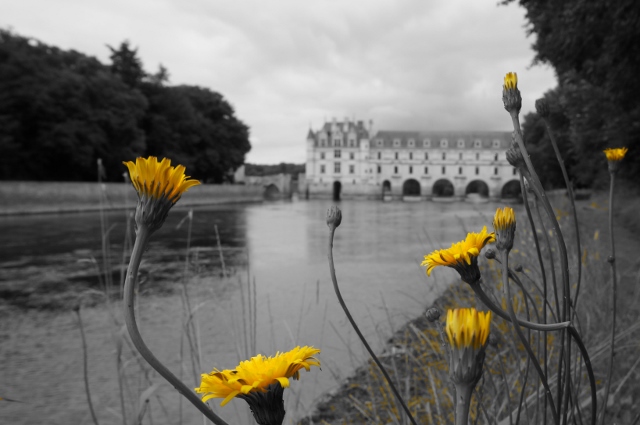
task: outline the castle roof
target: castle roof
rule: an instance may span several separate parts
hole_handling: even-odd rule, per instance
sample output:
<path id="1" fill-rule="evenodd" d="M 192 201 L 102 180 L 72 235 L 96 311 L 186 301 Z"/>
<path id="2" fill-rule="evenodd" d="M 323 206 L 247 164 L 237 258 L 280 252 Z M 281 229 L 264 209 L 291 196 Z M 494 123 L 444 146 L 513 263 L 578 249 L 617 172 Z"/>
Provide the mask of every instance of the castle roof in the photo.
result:
<path id="1" fill-rule="evenodd" d="M 438 148 L 442 147 L 463 149 L 478 148 L 488 148 L 505 149 L 509 147 L 511 140 L 511 133 L 502 131 L 392 131 L 380 130 L 371 138 L 371 148 Z"/>

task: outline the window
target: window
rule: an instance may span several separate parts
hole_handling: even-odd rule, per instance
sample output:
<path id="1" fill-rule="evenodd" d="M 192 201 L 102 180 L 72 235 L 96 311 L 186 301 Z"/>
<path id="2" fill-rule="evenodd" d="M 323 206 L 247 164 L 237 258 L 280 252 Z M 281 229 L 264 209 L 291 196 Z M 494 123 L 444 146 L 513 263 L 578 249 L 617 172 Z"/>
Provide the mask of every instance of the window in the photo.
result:
<path id="1" fill-rule="evenodd" d="M 413 172 L 413 167 L 411 166 L 409 166 L 409 174 L 412 174 Z"/>
<path id="2" fill-rule="evenodd" d="M 480 158 L 480 154 L 478 153 L 476 153 L 475 158 L 477 160 L 481 159 Z"/>
<path id="3" fill-rule="evenodd" d="M 402 144 L 401 143 L 400 139 L 397 138 L 393 140 L 393 145 L 394 147 L 398 147 Z"/>
<path id="4" fill-rule="evenodd" d="M 459 160 L 462 160 L 463 158 L 463 153 L 459 153 Z"/>
<path id="5" fill-rule="evenodd" d="M 349 165 L 349 172 L 350 174 L 354 174 L 355 172 L 355 165 Z"/>
<path id="6" fill-rule="evenodd" d="M 446 139 L 442 139 L 440 142 L 440 146 L 443 148 L 447 148 L 448 146 L 448 140 Z"/>
<path id="7" fill-rule="evenodd" d="M 339 149 L 335 149 L 337 150 L 334 150 L 334 158 L 340 158 L 341 156 L 341 151 Z"/>
<path id="8" fill-rule="evenodd" d="M 351 160 L 355 159 L 355 154 L 354 152 L 350 152 L 349 157 Z"/>
<path id="9" fill-rule="evenodd" d="M 429 159 L 429 155 L 426 151 L 425 153 L 425 160 L 428 160 Z"/>
<path id="10" fill-rule="evenodd" d="M 379 174 L 381 173 L 382 167 L 378 165 L 377 168 L 377 173 Z"/>
<path id="11" fill-rule="evenodd" d="M 459 175 L 462 175 L 463 173 L 463 168 L 461 167 L 459 167 L 458 172 Z"/>
<path id="12" fill-rule="evenodd" d="M 465 147 L 465 143 L 463 139 L 458 139 L 457 143 L 457 147 L 459 148 L 463 148 Z"/>
<path id="13" fill-rule="evenodd" d="M 498 161 L 499 157 L 499 155 L 497 152 L 494 156 L 494 161 Z"/>
<path id="14" fill-rule="evenodd" d="M 399 158 L 399 153 L 397 152 L 395 152 L 395 159 L 398 160 Z"/>
<path id="15" fill-rule="evenodd" d="M 517 175 L 517 169 L 515 168 L 513 168 L 513 174 L 514 176 Z"/>
<path id="16" fill-rule="evenodd" d="M 413 158 L 413 154 L 411 151 L 409 154 L 409 159 L 412 160 Z"/>
<path id="17" fill-rule="evenodd" d="M 349 140 L 349 144 L 350 146 L 354 146 L 355 147 L 356 145 L 356 143 L 355 139 L 351 138 Z"/>
<path id="18" fill-rule="evenodd" d="M 428 166 L 425 166 L 424 169 L 424 174 L 428 174 L 428 168 L 429 170 Z"/>
<path id="19" fill-rule="evenodd" d="M 446 153 L 443 152 L 442 157 L 443 160 L 447 159 L 446 158 Z"/>
<path id="20" fill-rule="evenodd" d="M 494 167 L 494 175 L 498 175 L 498 167 Z"/>
<path id="21" fill-rule="evenodd" d="M 334 163 L 334 173 L 340 173 L 341 171 L 341 164 L 339 162 L 335 162 L 337 163 Z"/>
<path id="22" fill-rule="evenodd" d="M 396 166 L 394 166 L 394 174 L 398 174 L 398 167 Z"/>
<path id="23" fill-rule="evenodd" d="M 378 139 L 377 138 L 376 143 L 378 147 L 382 147 L 384 142 L 383 143 L 383 139 Z"/>
<path id="24" fill-rule="evenodd" d="M 381 152 L 378 152 L 377 155 L 377 159 L 380 160 L 381 158 Z"/>
<path id="25" fill-rule="evenodd" d="M 479 167 L 475 167 L 475 174 L 478 175 L 479 175 Z"/>
<path id="26" fill-rule="evenodd" d="M 498 139 L 494 139 L 492 143 L 492 147 L 495 148 L 500 148 L 500 140 Z"/>
<path id="27" fill-rule="evenodd" d="M 320 173 L 323 174 L 324 174 L 326 170 L 325 165 L 321 165 L 320 168 Z"/>
<path id="28" fill-rule="evenodd" d="M 326 138 L 322 137 L 320 140 L 321 146 L 326 146 L 327 141 Z"/>
<path id="29" fill-rule="evenodd" d="M 423 142 L 423 147 L 431 147 L 431 140 L 429 139 L 424 139 Z"/>
<path id="30" fill-rule="evenodd" d="M 474 148 L 480 148 L 482 147 L 482 143 L 480 139 L 475 139 L 474 142 Z"/>
<path id="31" fill-rule="evenodd" d="M 444 165 L 442 168 L 442 174 L 445 174 L 446 172 L 446 168 Z"/>
<path id="32" fill-rule="evenodd" d="M 322 152 L 320 154 L 320 159 L 325 159 L 325 154 L 326 153 Z"/>
<path id="33" fill-rule="evenodd" d="M 413 139 L 409 139 L 407 143 L 408 147 L 414 147 L 415 145 L 415 140 Z"/>
<path id="34" fill-rule="evenodd" d="M 334 139 L 334 146 L 342 146 L 342 139 Z"/>

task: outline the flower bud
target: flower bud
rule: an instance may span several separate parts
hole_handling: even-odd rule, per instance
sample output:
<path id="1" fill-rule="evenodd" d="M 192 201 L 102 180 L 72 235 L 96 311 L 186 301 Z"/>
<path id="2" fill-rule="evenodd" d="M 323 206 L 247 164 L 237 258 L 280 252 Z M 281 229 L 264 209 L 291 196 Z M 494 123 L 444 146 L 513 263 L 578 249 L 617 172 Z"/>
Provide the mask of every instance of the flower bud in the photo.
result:
<path id="1" fill-rule="evenodd" d="M 433 307 L 428 309 L 425 314 L 426 318 L 431 322 L 435 322 L 440 319 L 441 314 L 440 310 L 437 308 Z"/>
<path id="2" fill-rule="evenodd" d="M 518 89 L 517 84 L 518 81 L 516 73 L 510 73 L 512 72 L 506 74 L 504 78 L 503 93 L 503 101 L 505 109 L 509 112 L 519 113 L 522 105 L 522 100 L 520 92 Z"/>
<path id="3" fill-rule="evenodd" d="M 327 210 L 326 220 L 327 224 L 330 229 L 334 229 L 338 227 L 341 223 L 342 217 L 341 211 L 337 206 L 333 206 Z"/>
<path id="4" fill-rule="evenodd" d="M 608 168 L 611 173 L 615 173 L 618 171 L 621 160 L 624 158 L 629 148 L 624 147 L 622 148 L 608 148 L 603 151 L 605 154 L 608 161 Z"/>
<path id="5" fill-rule="evenodd" d="M 550 114 L 549 106 L 546 100 L 547 99 L 542 98 L 536 100 L 535 105 L 537 113 L 543 118 L 548 118 Z"/>
<path id="6" fill-rule="evenodd" d="M 493 224 L 495 232 L 496 244 L 496 248 L 501 251 L 508 251 L 512 249 L 515 235 L 516 225 L 515 213 L 511 207 L 505 207 L 502 209 L 498 208 L 494 216 Z"/>
<path id="7" fill-rule="evenodd" d="M 488 249 L 485 253 L 485 258 L 492 260 L 496 258 L 496 254 L 495 250 L 491 249 Z"/>

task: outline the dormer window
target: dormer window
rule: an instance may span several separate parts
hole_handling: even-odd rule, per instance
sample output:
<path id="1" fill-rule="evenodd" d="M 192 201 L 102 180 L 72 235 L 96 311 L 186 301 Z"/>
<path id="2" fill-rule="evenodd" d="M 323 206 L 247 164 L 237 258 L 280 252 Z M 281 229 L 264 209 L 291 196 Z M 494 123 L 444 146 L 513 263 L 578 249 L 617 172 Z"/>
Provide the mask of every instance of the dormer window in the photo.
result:
<path id="1" fill-rule="evenodd" d="M 356 146 L 356 142 L 354 138 L 350 138 L 349 141 L 349 146 L 354 146 L 354 147 Z"/>
<path id="2" fill-rule="evenodd" d="M 494 139 L 492 143 L 492 147 L 495 148 L 500 148 L 500 140 L 496 139 Z"/>
<path id="3" fill-rule="evenodd" d="M 457 143 L 457 147 L 460 148 L 464 148 L 465 146 L 465 141 L 462 139 L 458 139 Z"/>
<path id="4" fill-rule="evenodd" d="M 407 143 L 408 147 L 415 147 L 415 140 L 413 139 L 409 139 Z"/>
<path id="5" fill-rule="evenodd" d="M 431 140 L 427 138 L 423 140 L 423 147 L 427 148 L 431 147 Z"/>
<path id="6" fill-rule="evenodd" d="M 448 140 L 446 139 L 442 139 L 440 142 L 440 147 L 443 148 L 447 148 L 448 146 Z"/>
<path id="7" fill-rule="evenodd" d="M 322 146 L 326 146 L 327 142 L 327 139 L 323 137 L 320 140 L 321 147 Z"/>
<path id="8" fill-rule="evenodd" d="M 393 140 L 393 146 L 396 147 L 400 147 L 401 143 L 401 140 L 398 138 L 397 138 Z"/>
<path id="9" fill-rule="evenodd" d="M 376 143 L 378 147 L 382 147 L 384 142 L 383 143 L 383 139 L 378 139 L 377 138 Z"/>
<path id="10" fill-rule="evenodd" d="M 474 148 L 480 148 L 482 147 L 482 143 L 480 139 L 475 139 L 474 142 Z"/>

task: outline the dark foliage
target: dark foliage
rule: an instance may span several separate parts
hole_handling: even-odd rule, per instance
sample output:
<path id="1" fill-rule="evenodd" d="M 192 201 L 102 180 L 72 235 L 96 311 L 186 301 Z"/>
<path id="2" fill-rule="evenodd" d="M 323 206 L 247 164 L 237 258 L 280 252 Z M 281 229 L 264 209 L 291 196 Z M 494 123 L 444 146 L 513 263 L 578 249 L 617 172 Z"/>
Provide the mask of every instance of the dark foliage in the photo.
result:
<path id="1" fill-rule="evenodd" d="M 122 162 L 143 155 L 167 157 L 186 166 L 190 175 L 201 180 L 220 183 L 229 179 L 233 171 L 244 162 L 244 156 L 250 149 L 249 128 L 236 118 L 232 106 L 219 94 L 204 88 L 188 86 L 167 87 L 168 71 L 162 65 L 155 75 L 146 75 L 135 50 L 125 41 L 117 49 L 110 47 L 112 64 L 107 67 L 94 58 L 74 51 L 65 51 L 0 29 L 0 180 L 93 180 L 97 178 L 97 160 L 102 159 L 107 181 L 122 181 L 125 170 Z"/>
<path id="2" fill-rule="evenodd" d="M 532 47 L 536 53 L 534 62 L 550 64 L 557 72 L 559 85 L 550 96 L 555 99 L 556 106 L 566 118 L 554 124 L 562 140 L 569 141 L 568 149 L 573 152 L 571 174 L 578 186 L 592 186 L 606 170 L 606 160 L 601 151 L 605 148 L 627 146 L 629 150 L 622 172 L 629 178 L 640 178 L 640 148 L 638 142 L 640 135 L 640 81 L 637 77 L 640 70 L 640 3 L 636 0 L 599 1 L 585 0 L 570 0 L 559 2 L 543 0 L 518 0 L 519 4 L 527 10 L 526 16 L 529 24 L 528 32 L 536 37 Z M 532 129 L 537 128 L 538 115 L 532 114 L 525 117 L 525 127 Z M 543 141 L 537 136 L 527 136 L 532 140 Z M 504 5 L 517 0 L 505 0 Z M 554 184 L 559 185 L 560 181 L 554 180 Z"/>

